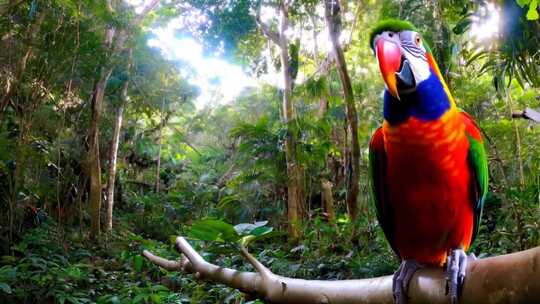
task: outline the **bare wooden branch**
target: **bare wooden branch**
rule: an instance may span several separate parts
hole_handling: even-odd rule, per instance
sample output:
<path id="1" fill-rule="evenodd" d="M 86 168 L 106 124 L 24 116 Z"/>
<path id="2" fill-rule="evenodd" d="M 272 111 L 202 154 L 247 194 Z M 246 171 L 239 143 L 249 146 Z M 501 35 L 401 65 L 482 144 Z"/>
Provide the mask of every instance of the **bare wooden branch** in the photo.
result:
<path id="1" fill-rule="evenodd" d="M 163 268 L 170 271 L 182 271 L 183 269 L 181 262 L 169 260 L 155 255 L 150 252 L 144 249 L 143 254 L 148 260 L 154 264 Z"/>
<path id="2" fill-rule="evenodd" d="M 159 4 L 160 0 L 152 0 L 151 2 L 146 5 L 143 9 L 134 19 L 131 25 L 134 27 L 136 27 L 140 26 L 145 17 Z"/>
<path id="3" fill-rule="evenodd" d="M 278 45 L 279 45 L 280 38 L 278 33 L 271 30 L 270 27 L 261 20 L 259 15 L 257 13 L 256 20 L 256 21 L 264 35 L 265 36 L 274 43 Z"/>
<path id="4" fill-rule="evenodd" d="M 368 279 L 333 281 L 307 280 L 284 277 L 272 273 L 245 250 L 240 253 L 260 272 L 244 272 L 222 267 L 206 262 L 183 237 L 178 237 L 176 242 L 177 250 L 185 255 L 180 262 L 167 260 L 144 250 L 143 255 L 151 262 L 168 270 L 177 271 L 181 269 L 187 273 L 195 273 L 198 279 L 221 283 L 272 303 L 321 303 L 344 304 L 371 303 L 393 303 L 392 288 L 392 275 Z M 471 261 L 469 265 L 460 303 L 464 304 L 473 303 L 536 303 L 540 297 L 540 246 L 532 249 L 505 255 Z M 423 268 L 416 273 L 409 288 L 409 304 L 422 303 L 449 303 L 450 299 L 445 294 L 445 275 L 441 268 Z"/>

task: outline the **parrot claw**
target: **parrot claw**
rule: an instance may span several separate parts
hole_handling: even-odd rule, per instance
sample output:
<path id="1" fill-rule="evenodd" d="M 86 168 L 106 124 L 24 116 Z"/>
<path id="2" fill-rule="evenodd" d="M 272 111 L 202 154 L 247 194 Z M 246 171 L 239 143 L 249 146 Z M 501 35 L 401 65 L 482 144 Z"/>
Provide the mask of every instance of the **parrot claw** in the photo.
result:
<path id="1" fill-rule="evenodd" d="M 415 273 L 422 266 L 413 260 L 403 260 L 397 271 L 394 273 L 393 280 L 393 290 L 394 300 L 396 304 L 406 304 L 408 299 L 408 290 L 410 281 Z"/>
<path id="2" fill-rule="evenodd" d="M 446 282 L 446 294 L 450 294 L 452 304 L 458 304 L 459 296 L 465 279 L 468 259 L 476 260 L 476 256 L 472 254 L 468 257 L 464 250 L 460 249 L 451 250 L 451 251 L 447 259 Z"/>

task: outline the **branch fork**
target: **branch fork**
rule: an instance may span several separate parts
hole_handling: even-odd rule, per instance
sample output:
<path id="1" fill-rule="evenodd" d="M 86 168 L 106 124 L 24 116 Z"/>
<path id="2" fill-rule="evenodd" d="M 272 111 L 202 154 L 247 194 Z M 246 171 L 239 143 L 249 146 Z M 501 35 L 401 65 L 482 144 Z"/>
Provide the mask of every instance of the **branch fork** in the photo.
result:
<path id="1" fill-rule="evenodd" d="M 205 261 L 182 236 L 176 239 L 176 248 L 182 255 L 181 261 L 173 261 L 162 258 L 144 250 L 143 255 L 151 262 L 168 270 L 195 274 L 197 279 L 221 283 L 257 298 L 263 299 L 271 303 L 338 304 L 377 303 L 393 304 L 392 287 L 392 276 L 385 276 L 376 278 L 338 281 L 306 280 L 284 277 L 273 273 L 248 252 L 245 248 L 241 249 L 241 254 L 254 268 L 257 272 L 245 272 L 219 266 Z M 540 247 L 510 254 L 471 261 L 467 270 L 467 277 L 460 299 L 460 304 L 475 303 L 536 303 L 540 297 Z M 445 276 L 443 270 L 438 268 L 423 268 L 416 273 L 411 281 L 409 289 L 409 303 L 449 303 L 450 299 L 445 293 Z"/>

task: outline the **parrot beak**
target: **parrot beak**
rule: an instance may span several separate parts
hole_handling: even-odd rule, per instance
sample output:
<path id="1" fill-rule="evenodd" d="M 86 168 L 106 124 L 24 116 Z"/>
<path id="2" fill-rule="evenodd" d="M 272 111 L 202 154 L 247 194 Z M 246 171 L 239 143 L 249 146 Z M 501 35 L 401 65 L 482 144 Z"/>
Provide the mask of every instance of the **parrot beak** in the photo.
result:
<path id="1" fill-rule="evenodd" d="M 401 63 L 401 57 L 402 55 L 399 46 L 394 42 L 383 39 L 379 39 L 376 43 L 376 55 L 379 65 L 379 67 L 388 90 L 393 96 L 399 99 L 397 88 L 397 83 L 396 74 L 399 70 Z"/>
<path id="2" fill-rule="evenodd" d="M 402 54 L 399 46 L 395 42 L 383 39 L 379 39 L 376 43 L 376 55 L 381 73 L 386 84 L 388 90 L 395 98 L 400 99 L 400 93 L 408 93 L 412 91 L 416 88 L 416 82 L 409 62 Z"/>

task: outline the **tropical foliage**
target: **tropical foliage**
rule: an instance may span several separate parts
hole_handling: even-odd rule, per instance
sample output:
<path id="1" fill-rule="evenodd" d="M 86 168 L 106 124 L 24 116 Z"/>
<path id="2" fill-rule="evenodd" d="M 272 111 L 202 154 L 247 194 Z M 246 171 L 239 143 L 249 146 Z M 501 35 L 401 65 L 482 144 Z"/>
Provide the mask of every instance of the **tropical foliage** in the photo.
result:
<path id="1" fill-rule="evenodd" d="M 396 17 L 411 21 L 426 36 L 460 107 L 476 118 L 486 138 L 491 179 L 480 232 L 472 250 L 482 257 L 540 246 L 540 124 L 511 115 L 527 108 L 540 110 L 540 7 L 536 0 L 464 1 L 385 0 L 341 1 L 340 36 L 353 94 L 359 147 L 357 217 L 353 218 L 348 207 L 354 162 L 350 118 L 340 76 L 331 54 L 323 3 L 308 0 L 296 1 L 158 1 L 146 11 L 131 5 L 137 1 L 42 0 L 44 1 L 0 1 L 0 188 L 0 303 L 260 303 L 226 287 L 196 281 L 195 277 L 158 269 L 140 256 L 144 248 L 175 260 L 174 236 L 185 235 L 205 258 L 220 265 L 249 270 L 237 252 L 245 246 L 275 273 L 294 277 L 328 279 L 362 278 L 392 273 L 398 265 L 376 219 L 368 179 L 368 141 L 382 120 L 382 82 L 369 43 L 369 29 L 379 18 Z M 209 92 L 197 82 L 197 65 L 173 56 L 151 42 L 169 24 L 177 25 L 177 37 L 191 39 L 202 45 L 205 56 L 219 58 L 241 67 L 255 82 L 227 103 L 221 92 Z M 500 30 L 487 38 L 478 38 L 475 28 L 496 14 L 500 15 Z M 282 32 L 287 48 L 271 40 L 271 33 L 279 33 L 285 2 L 289 28 Z M 112 201 L 105 200 L 113 150 L 117 154 Z M 291 223 L 291 178 L 297 187 L 297 222 Z M 107 209 L 113 203 L 112 230 L 107 232 Z M 294 82 L 288 90 L 282 85 L 285 74 Z M 329 182 L 331 202 L 325 196 L 323 184 Z M 201 105 L 202 95 L 211 95 L 211 104 Z M 117 150 L 112 143 L 116 131 L 120 141 Z M 102 90 L 102 109 L 95 108 Z M 285 99 L 293 112 L 286 116 Z"/>

